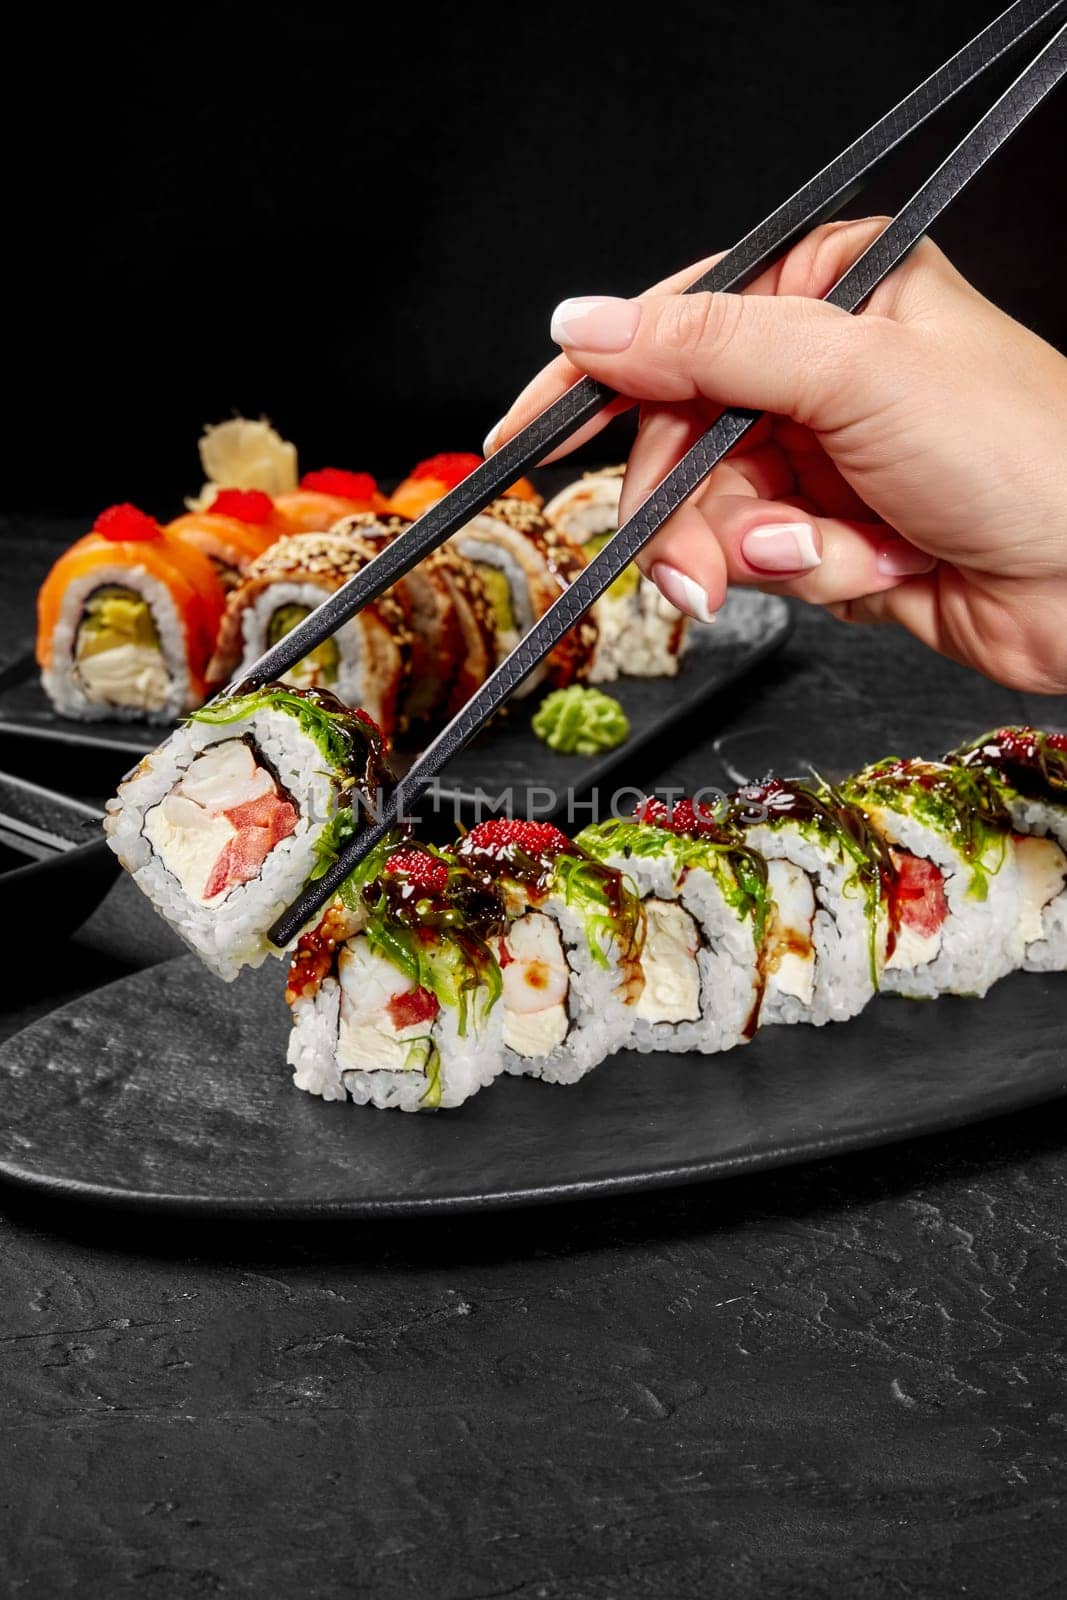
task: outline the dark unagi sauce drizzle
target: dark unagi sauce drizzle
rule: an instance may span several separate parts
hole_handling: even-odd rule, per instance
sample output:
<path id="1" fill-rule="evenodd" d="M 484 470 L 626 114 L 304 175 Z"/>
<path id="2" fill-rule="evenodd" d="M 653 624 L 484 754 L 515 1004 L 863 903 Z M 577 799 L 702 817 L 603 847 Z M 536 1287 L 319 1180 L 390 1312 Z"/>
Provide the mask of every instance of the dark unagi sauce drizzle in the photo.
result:
<path id="1" fill-rule="evenodd" d="M 877 988 L 876 925 L 878 905 L 884 904 L 890 919 L 896 873 L 889 847 L 861 810 L 828 785 L 796 783 L 776 778 L 743 787 L 733 795 L 727 815 L 730 823 L 741 829 L 781 820 L 817 827 L 825 836 L 839 840 L 856 865 L 853 876 L 867 899 L 870 925 L 871 971 Z M 765 940 L 759 956 L 759 995 L 749 1027 L 755 1032 L 770 971 Z"/>
<path id="2" fill-rule="evenodd" d="M 1067 735 L 1046 733 L 1033 727 L 1010 727 L 996 730 L 967 746 L 961 747 L 949 754 L 948 762 L 966 767 L 989 770 L 1020 794 L 1032 799 L 1059 804 L 1067 803 Z"/>

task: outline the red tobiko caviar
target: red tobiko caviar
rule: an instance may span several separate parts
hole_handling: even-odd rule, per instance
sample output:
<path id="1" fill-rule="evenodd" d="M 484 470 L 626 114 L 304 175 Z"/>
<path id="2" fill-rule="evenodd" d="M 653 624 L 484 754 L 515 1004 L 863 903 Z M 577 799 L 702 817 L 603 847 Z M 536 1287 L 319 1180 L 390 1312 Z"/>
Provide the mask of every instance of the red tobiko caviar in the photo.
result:
<path id="1" fill-rule="evenodd" d="M 531 856 L 571 849 L 571 842 L 561 830 L 547 822 L 500 818 L 488 820 L 471 829 L 462 846 L 485 852 L 498 852 L 515 845 Z"/>
<path id="2" fill-rule="evenodd" d="M 251 525 L 261 526 L 269 523 L 274 513 L 274 505 L 270 496 L 261 490 L 228 488 L 219 491 L 208 509 L 210 514 L 228 516 Z"/>
<path id="3" fill-rule="evenodd" d="M 409 475 L 412 480 L 431 479 L 445 483 L 449 488 L 453 488 L 483 463 L 483 458 L 475 453 L 441 453 L 418 463 Z"/>
<path id="4" fill-rule="evenodd" d="M 387 860 L 384 871 L 390 875 L 404 875 L 414 887 L 438 894 L 446 889 L 448 882 L 448 868 L 443 861 L 417 848 L 400 850 Z"/>
<path id="5" fill-rule="evenodd" d="M 94 522 L 92 531 L 113 542 L 143 542 L 155 539 L 161 535 L 162 529 L 155 519 L 128 502 L 109 507 L 99 514 Z"/>
<path id="6" fill-rule="evenodd" d="M 353 713 L 354 717 L 370 727 L 379 739 L 384 740 L 384 735 L 380 726 L 371 715 L 362 708 L 358 708 Z"/>
<path id="7" fill-rule="evenodd" d="M 304 473 L 300 479 L 300 489 L 340 498 L 360 501 L 371 499 L 377 492 L 378 486 L 375 479 L 369 473 L 348 471 L 343 469 L 326 468 Z"/>
<path id="8" fill-rule="evenodd" d="M 720 834 L 721 827 L 713 812 L 709 808 L 698 805 L 687 797 L 670 804 L 655 797 L 649 797 L 639 802 L 634 813 L 635 819 L 675 834 L 701 835 Z"/>

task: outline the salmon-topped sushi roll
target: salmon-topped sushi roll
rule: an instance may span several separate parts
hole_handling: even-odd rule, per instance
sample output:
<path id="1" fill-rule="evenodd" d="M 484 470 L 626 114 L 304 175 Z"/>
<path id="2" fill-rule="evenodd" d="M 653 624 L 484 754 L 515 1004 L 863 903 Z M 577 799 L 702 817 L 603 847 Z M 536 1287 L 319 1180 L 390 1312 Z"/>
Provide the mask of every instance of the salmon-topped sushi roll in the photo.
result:
<path id="1" fill-rule="evenodd" d="M 383 511 L 387 509 L 387 500 L 379 492 L 375 479 L 369 473 L 327 468 L 303 474 L 297 487 L 278 496 L 275 502 L 275 513 L 287 534 L 325 532 L 340 519 L 353 514 Z"/>
<path id="2" fill-rule="evenodd" d="M 203 703 L 209 685 L 209 666 L 225 599 L 215 568 L 207 556 L 162 528 L 154 519 L 130 504 L 111 507 L 96 519 L 92 530 L 59 558 L 44 581 L 38 597 L 37 657 L 45 690 L 58 712 L 82 719 L 144 719 L 165 723 Z"/>
<path id="3" fill-rule="evenodd" d="M 483 463 L 483 457 L 474 453 L 455 452 L 438 454 L 418 463 L 396 489 L 388 501 L 388 509 L 414 520 L 459 484 Z M 525 477 L 506 491 L 507 496 L 526 500 L 539 507 L 543 499 Z"/>
<path id="4" fill-rule="evenodd" d="M 225 489 L 219 491 L 205 510 L 187 512 L 168 524 L 166 530 L 169 535 L 198 550 L 210 559 L 226 594 L 235 587 L 252 563 L 285 531 L 270 496 L 260 490 Z"/>

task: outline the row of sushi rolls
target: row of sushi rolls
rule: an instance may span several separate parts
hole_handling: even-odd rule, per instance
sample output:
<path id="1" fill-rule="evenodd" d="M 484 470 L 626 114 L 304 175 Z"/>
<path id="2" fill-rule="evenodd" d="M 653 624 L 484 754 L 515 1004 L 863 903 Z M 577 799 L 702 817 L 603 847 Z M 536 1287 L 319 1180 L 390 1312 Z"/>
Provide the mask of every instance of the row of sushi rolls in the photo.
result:
<path id="1" fill-rule="evenodd" d="M 369 473 L 330 468 L 299 474 L 296 449 L 265 421 L 237 417 L 204 430 L 199 450 L 207 481 L 182 515 L 164 523 L 132 504 L 111 505 L 53 566 L 38 595 L 37 655 L 43 686 L 57 713 L 79 720 L 119 719 L 169 723 L 203 705 L 213 692 L 237 677 L 481 463 L 476 454 L 441 454 L 419 463 L 388 497 Z M 297 688 L 327 688 L 346 704 L 365 708 L 390 741 L 422 742 L 459 708 L 617 529 L 622 469 L 610 469 L 582 476 L 546 504 L 525 478 L 476 516 L 442 547 L 301 661 L 286 677 Z M 634 566 L 623 573 L 519 692 L 613 681 L 621 676 L 668 677 L 676 674 L 686 638 L 686 620 Z"/>
<path id="2" fill-rule="evenodd" d="M 979 996 L 1014 969 L 1048 972 L 1067 969 L 1067 735 L 1025 727 L 1002 728 L 960 746 L 940 759 L 890 757 L 839 781 L 770 777 L 727 794 L 643 798 L 630 813 L 589 824 L 572 839 L 549 821 L 499 817 L 481 821 L 446 847 L 420 841 L 409 823 L 382 839 L 283 953 L 269 937 L 280 913 L 332 866 L 346 842 L 374 817 L 391 781 L 386 740 L 366 709 L 348 707 L 327 689 L 273 683 L 228 693 L 196 711 L 127 777 L 109 806 L 105 827 L 113 850 L 154 905 L 215 973 L 226 980 L 274 955 L 288 958 L 289 1058 L 297 1087 L 325 1099 L 416 1111 L 458 1106 L 505 1073 L 572 1085 L 620 1049 L 712 1055 L 744 1045 L 763 1026 L 848 1020 L 878 993 L 924 999 L 946 994 Z"/>
<path id="3" fill-rule="evenodd" d="M 185 515 L 164 526 L 130 505 L 113 507 L 53 567 L 39 597 L 39 653 L 45 689 L 66 715 L 182 720 L 122 783 L 104 822 L 109 843 L 150 901 L 215 974 L 226 981 L 274 956 L 288 960 L 289 1057 L 297 1087 L 322 1098 L 413 1111 L 455 1107 L 504 1074 L 572 1085 L 619 1050 L 712 1055 L 744 1045 L 764 1026 L 849 1020 L 877 993 L 925 999 L 944 994 L 980 996 L 1008 972 L 1067 969 L 1067 735 L 1026 727 L 997 729 L 937 758 L 886 758 L 839 782 L 770 777 L 727 794 L 643 798 L 629 814 L 590 824 L 572 839 L 548 821 L 491 817 L 444 847 L 419 840 L 407 824 L 375 847 L 285 952 L 271 945 L 270 928 L 377 811 L 392 782 L 392 743 L 458 708 L 617 526 L 620 472 L 586 474 L 545 506 L 523 481 L 278 683 L 241 684 L 242 671 L 477 464 L 476 456 L 441 456 L 420 464 L 388 499 L 369 476 L 331 469 L 298 477 L 295 450 L 265 423 L 237 419 L 206 431 L 200 449 L 209 482 Z M 552 685 L 676 672 L 685 621 L 633 570 L 564 641 L 545 669 Z"/>

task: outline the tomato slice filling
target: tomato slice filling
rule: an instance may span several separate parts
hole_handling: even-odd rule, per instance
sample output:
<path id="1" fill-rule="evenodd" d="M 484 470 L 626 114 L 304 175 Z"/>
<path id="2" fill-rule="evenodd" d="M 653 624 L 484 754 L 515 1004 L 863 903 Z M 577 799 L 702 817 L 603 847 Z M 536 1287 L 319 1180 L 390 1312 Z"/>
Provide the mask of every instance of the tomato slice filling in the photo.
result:
<path id="1" fill-rule="evenodd" d="M 236 830 L 216 860 L 204 890 L 204 899 L 210 899 L 236 885 L 250 881 L 257 876 L 267 856 L 279 842 L 294 832 L 297 822 L 297 812 L 291 802 L 274 793 L 268 793 L 222 813 Z"/>

